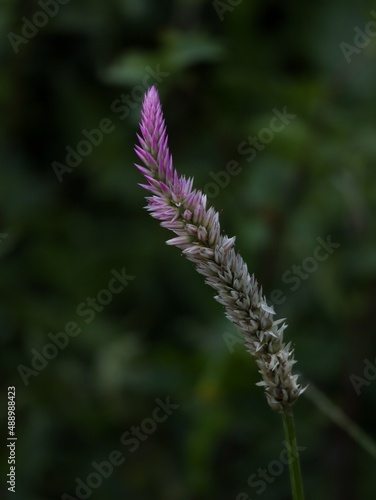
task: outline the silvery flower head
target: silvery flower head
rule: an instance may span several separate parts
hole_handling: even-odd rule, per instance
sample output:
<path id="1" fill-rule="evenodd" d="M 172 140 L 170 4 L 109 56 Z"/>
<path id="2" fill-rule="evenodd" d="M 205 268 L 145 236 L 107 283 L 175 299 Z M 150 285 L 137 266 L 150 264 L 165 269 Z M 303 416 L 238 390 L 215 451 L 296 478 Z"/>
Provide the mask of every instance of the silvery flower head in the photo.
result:
<path id="1" fill-rule="evenodd" d="M 166 242 L 182 250 L 182 254 L 195 265 L 197 271 L 205 277 L 205 282 L 216 291 L 215 299 L 224 306 L 226 316 L 243 334 L 247 350 L 255 357 L 262 379 L 257 385 L 263 386 L 269 405 L 278 412 L 285 412 L 296 400 L 303 390 L 297 382 L 297 375 L 292 375 L 292 368 L 295 362 L 290 343 L 284 343 L 283 336 L 286 325 L 283 320 L 274 320 L 274 309 L 268 305 L 254 276 L 250 275 L 246 264 L 239 253 L 235 251 L 235 237 L 229 237 L 221 233 L 219 214 L 213 207 L 207 208 L 207 197 L 201 191 L 193 188 L 193 179 L 178 174 L 174 168 L 168 145 L 168 139 L 159 97 L 155 87 L 151 87 L 146 93 L 143 104 L 140 128 L 139 143 L 135 149 L 142 165 L 136 165 L 146 180 L 146 184 L 141 184 L 151 195 L 147 197 L 147 209 L 153 217 L 160 221 L 161 226 L 171 231 L 175 236 Z"/>

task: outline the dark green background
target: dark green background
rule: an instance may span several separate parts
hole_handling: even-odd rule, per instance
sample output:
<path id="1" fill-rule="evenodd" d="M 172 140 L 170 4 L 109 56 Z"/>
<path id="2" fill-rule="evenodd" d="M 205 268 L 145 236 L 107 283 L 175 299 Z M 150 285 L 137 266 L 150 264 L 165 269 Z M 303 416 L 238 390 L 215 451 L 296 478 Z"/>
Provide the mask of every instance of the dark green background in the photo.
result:
<path id="1" fill-rule="evenodd" d="M 237 236 L 237 247 L 269 296 L 274 289 L 281 289 L 286 300 L 276 308 L 277 317 L 288 317 L 286 337 L 294 343 L 298 371 L 369 434 L 368 445 L 375 436 L 376 382 L 367 382 L 357 395 L 350 376 L 363 376 L 364 360 L 375 361 L 376 213 L 375 66 L 376 44 L 372 38 L 346 60 L 339 44 L 354 44 L 355 25 L 362 29 L 372 20 L 372 2 L 318 2 L 244 1 L 224 13 L 222 22 L 212 1 L 90 0 L 70 1 L 29 40 L 13 50 L 8 33 L 22 35 L 24 16 L 29 20 L 42 9 L 37 2 L 2 0 L 0 16 L 1 184 L 1 243 L 1 432 L 5 438 L 7 385 L 17 387 L 17 446 L 16 495 L 6 493 L 5 484 L 7 448 L 2 440 L 1 482 L 5 497 L 27 500 L 59 500 L 65 492 L 75 497 L 76 477 L 84 481 L 93 471 L 92 462 L 106 461 L 113 450 L 120 450 L 126 460 L 89 496 L 94 499 L 230 500 L 289 499 L 289 479 L 286 465 L 261 494 L 247 484 L 248 477 L 276 462 L 283 448 L 282 421 L 267 406 L 254 362 L 236 339 L 236 332 L 193 267 L 164 242 L 171 236 L 147 215 L 133 148 L 140 115 L 141 85 L 149 67 L 169 73 L 158 85 L 165 113 L 175 165 L 179 172 L 195 177 L 195 186 L 203 188 L 233 159 L 242 169 L 210 200 L 220 212 L 224 232 Z M 295 412 L 307 500 L 350 500 L 375 497 L 375 459 L 319 409 L 315 395 L 299 399 Z M 91 130 L 107 117 L 115 128 L 71 173 L 65 173 L 60 183 L 50 164 L 65 161 L 66 145 L 76 149 L 84 129 Z M 42 350 L 52 333 L 61 332 L 68 321 L 76 321 L 82 331 L 38 374 L 30 376 L 26 386 L 18 373 L 19 364 L 31 367 L 32 349 Z M 156 398 L 167 399 L 180 406 L 132 453 L 120 441 L 121 435 L 153 414 Z M 76 312 L 78 305 L 107 286 L 114 268 L 136 277 L 88 324 Z M 239 144 L 268 125 L 275 109 L 284 108 L 297 116 L 250 162 L 238 150 Z M 282 275 L 314 254 L 318 237 L 329 237 L 341 246 L 293 291 Z M 110 107 L 123 93 L 132 97 L 124 119 Z"/>

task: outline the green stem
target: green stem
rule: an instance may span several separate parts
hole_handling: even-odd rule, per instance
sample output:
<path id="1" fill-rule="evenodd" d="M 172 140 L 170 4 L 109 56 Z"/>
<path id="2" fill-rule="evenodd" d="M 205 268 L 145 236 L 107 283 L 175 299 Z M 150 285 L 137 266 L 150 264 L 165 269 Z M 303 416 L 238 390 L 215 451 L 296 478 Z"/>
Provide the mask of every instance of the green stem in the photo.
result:
<path id="1" fill-rule="evenodd" d="M 291 410 L 289 407 L 283 415 L 282 413 L 285 435 L 287 445 L 289 460 L 290 479 L 291 483 L 292 495 L 293 500 L 304 500 L 304 495 L 301 474 L 299 457 L 293 415 Z"/>

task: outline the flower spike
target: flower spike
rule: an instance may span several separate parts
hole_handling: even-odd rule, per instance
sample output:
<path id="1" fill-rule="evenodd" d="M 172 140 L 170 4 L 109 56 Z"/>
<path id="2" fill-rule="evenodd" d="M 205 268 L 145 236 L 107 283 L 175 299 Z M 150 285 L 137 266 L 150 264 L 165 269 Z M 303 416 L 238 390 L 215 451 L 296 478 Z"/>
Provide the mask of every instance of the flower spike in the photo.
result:
<path id="1" fill-rule="evenodd" d="M 147 209 L 153 217 L 160 220 L 163 227 L 177 235 L 166 243 L 175 246 L 182 250 L 184 256 L 194 264 L 197 271 L 205 277 L 205 282 L 216 291 L 215 299 L 224 306 L 226 316 L 243 334 L 247 350 L 255 357 L 262 379 L 258 384 L 264 388 L 267 400 L 273 410 L 282 413 L 295 402 L 298 397 L 304 390 L 297 382 L 297 376 L 292 374 L 292 368 L 295 362 L 290 344 L 283 343 L 283 335 L 286 325 L 282 320 L 273 321 L 274 309 L 268 305 L 254 276 L 249 274 L 247 266 L 240 255 L 234 250 L 235 237 L 230 238 L 221 234 L 219 215 L 213 207 L 207 208 L 207 200 L 202 191 L 193 189 L 193 179 L 178 175 L 173 166 L 172 159 L 168 146 L 168 139 L 162 111 L 157 89 L 153 86 L 146 93 L 143 104 L 139 140 L 140 146 L 135 146 L 135 151 L 144 166 L 136 165 L 148 183 L 141 186 L 153 195 L 147 198 L 148 204 Z"/>

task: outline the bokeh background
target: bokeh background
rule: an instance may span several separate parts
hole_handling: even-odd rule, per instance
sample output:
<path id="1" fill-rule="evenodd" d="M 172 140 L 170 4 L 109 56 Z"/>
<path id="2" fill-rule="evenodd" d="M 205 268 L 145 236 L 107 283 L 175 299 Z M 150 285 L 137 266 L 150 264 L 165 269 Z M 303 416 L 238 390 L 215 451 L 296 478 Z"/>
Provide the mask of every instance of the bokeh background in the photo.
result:
<path id="1" fill-rule="evenodd" d="M 195 185 L 211 193 L 209 200 L 220 212 L 223 230 L 237 237 L 237 247 L 269 297 L 276 288 L 283 299 L 275 307 L 278 317 L 288 317 L 287 337 L 295 345 L 296 371 L 312 385 L 294 407 L 307 499 L 350 500 L 375 497 L 375 449 L 376 369 L 365 370 L 365 360 L 375 363 L 376 219 L 375 36 L 361 35 L 354 28 L 375 34 L 374 2 L 318 2 L 166 0 L 86 0 L 57 3 L 2 0 L 0 7 L 1 220 L 1 430 L 5 438 L 7 386 L 17 387 L 17 449 L 16 494 L 6 492 L 7 450 L 3 439 L 1 453 L 1 497 L 28 500 L 75 498 L 148 500 L 255 499 L 290 499 L 288 467 L 278 465 L 284 439 L 281 419 L 266 404 L 255 365 L 202 279 L 176 249 L 164 245 L 170 235 L 148 216 L 133 151 L 145 81 L 157 84 L 163 104 L 175 164 L 179 171 L 195 178 Z M 111 120 L 112 129 L 76 167 L 58 177 L 52 165 L 66 164 L 67 145 L 76 151 L 84 132 L 97 129 L 103 119 Z M 42 369 L 20 376 L 20 365 L 32 369 L 33 348 L 39 352 L 73 320 L 82 331 Z M 268 126 L 275 110 L 284 110 L 296 116 L 249 162 L 250 155 L 239 152 L 239 145 Z M 135 278 L 89 321 L 76 309 L 107 286 L 115 269 Z M 291 284 L 292 269 L 314 254 L 318 238 L 329 238 L 340 246 L 313 270 Z M 87 493 L 76 493 L 78 477 L 86 484 L 89 476 L 116 449 L 124 461 Z M 152 431 L 133 452 L 120 441 L 123 434 L 142 424 Z M 157 399 L 168 399 L 179 407 L 154 429 L 151 420 Z M 238 175 L 223 175 L 230 160 L 238 163 Z M 343 430 L 336 420 L 341 412 L 352 420 Z M 353 421 L 365 435 L 353 439 Z M 268 478 L 254 486 L 264 468 Z M 41 24 L 35 33 L 26 20 Z"/>

